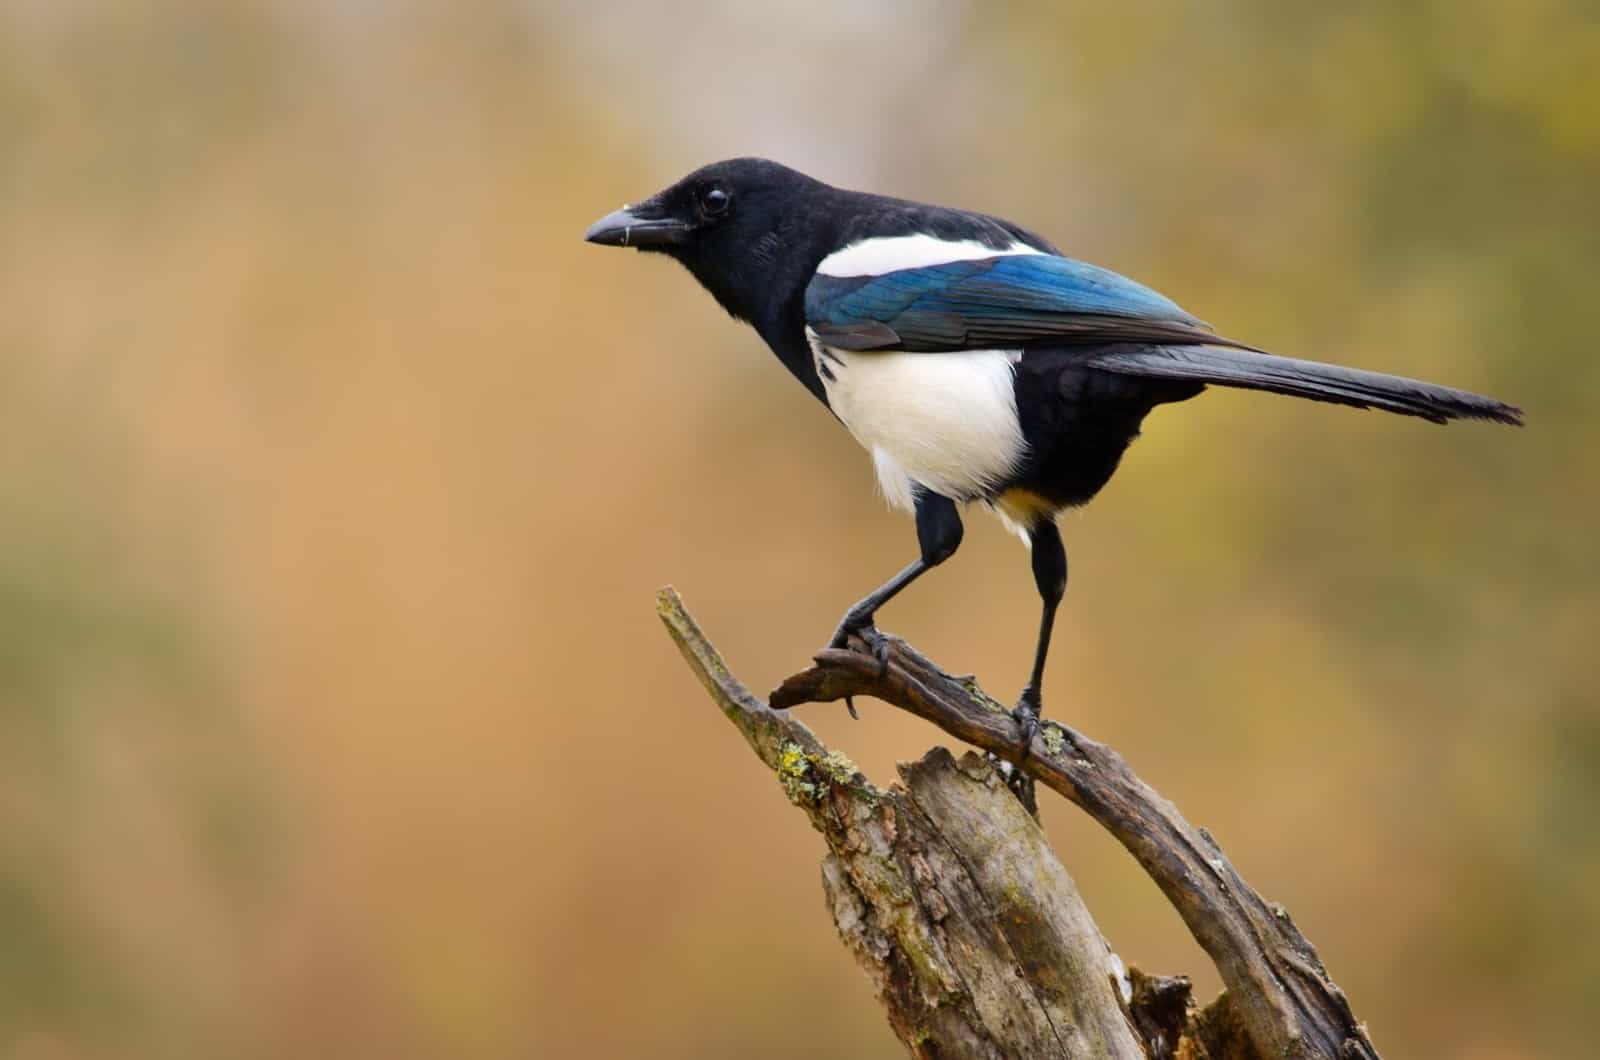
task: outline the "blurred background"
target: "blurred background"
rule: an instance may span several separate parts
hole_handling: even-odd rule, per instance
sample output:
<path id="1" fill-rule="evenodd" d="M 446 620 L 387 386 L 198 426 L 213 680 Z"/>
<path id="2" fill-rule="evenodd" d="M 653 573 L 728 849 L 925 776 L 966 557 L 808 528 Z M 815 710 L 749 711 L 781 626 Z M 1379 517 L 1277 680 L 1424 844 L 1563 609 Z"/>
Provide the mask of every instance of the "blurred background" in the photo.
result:
<path id="1" fill-rule="evenodd" d="M 876 500 L 868 459 L 758 343 L 671 263 L 583 245 L 588 222 L 716 157 L 767 154 L 833 182 L 1000 213 L 1170 294 L 1229 334 L 1280 352 L 1418 375 L 1522 403 L 1528 429 L 1426 423 L 1223 391 L 1153 415 L 1111 487 L 1064 524 L 1073 575 L 1055 641 L 1048 711 L 1111 743 L 1225 847 L 1246 878 L 1291 910 L 1390 1056 L 1503 1058 L 1589 1056 L 1600 954 L 1600 574 L 1595 527 L 1600 517 L 1600 23 L 1585 0 L 1289 6 L 1266 0 L 1065 10 L 1052 3 L 482 4 L 5 0 L 0 6 L 0 1036 L 3 1057 L 787 1057 L 899 1055 L 863 979 L 836 940 L 818 888 L 820 843 L 701 693 L 656 622 L 652 592 L 675 582 L 740 674 L 760 691 L 803 664 L 849 603 L 912 556 L 913 528 Z M 1026 674 L 1037 608 L 1024 550 L 976 511 L 961 556 L 884 613 L 883 625 L 1010 699 Z M 1112 944 L 1130 963 L 1219 985 L 1205 958 L 1126 854 L 1054 798 L 1045 821 Z M 870 702 L 858 724 L 828 706 L 805 717 L 881 783 L 937 734 Z"/>

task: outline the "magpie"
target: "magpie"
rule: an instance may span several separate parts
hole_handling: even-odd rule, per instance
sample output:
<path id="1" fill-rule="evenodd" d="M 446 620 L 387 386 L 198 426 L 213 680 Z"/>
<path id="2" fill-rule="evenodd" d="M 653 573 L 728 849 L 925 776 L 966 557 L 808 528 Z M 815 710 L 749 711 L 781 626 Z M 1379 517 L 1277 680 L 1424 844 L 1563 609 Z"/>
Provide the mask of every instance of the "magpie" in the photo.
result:
<path id="1" fill-rule="evenodd" d="M 1013 223 L 988 215 L 836 188 L 772 161 L 741 157 L 704 166 L 651 197 L 606 215 L 587 229 L 587 242 L 667 255 L 681 263 L 732 317 L 750 323 L 783 364 L 871 455 L 879 486 L 890 506 L 913 514 L 920 553 L 909 565 L 847 610 L 828 644 L 839 649 L 857 634 L 886 667 L 888 644 L 873 623 L 879 609 L 924 573 L 952 557 L 964 537 L 960 506 L 981 502 L 1027 542 L 1042 608 L 1031 672 L 1015 710 L 1024 758 L 1039 725 L 1042 682 L 1054 619 L 1067 582 L 1067 559 L 1056 521 L 1061 511 L 1087 503 L 1108 481 L 1152 408 L 1193 398 L 1210 385 L 1250 389 L 1444 422 L 1469 418 L 1521 425 L 1522 410 L 1491 398 L 1416 380 L 1271 354 L 1223 336 L 1161 294 L 1113 272 L 1063 256 L 1051 242 Z"/>

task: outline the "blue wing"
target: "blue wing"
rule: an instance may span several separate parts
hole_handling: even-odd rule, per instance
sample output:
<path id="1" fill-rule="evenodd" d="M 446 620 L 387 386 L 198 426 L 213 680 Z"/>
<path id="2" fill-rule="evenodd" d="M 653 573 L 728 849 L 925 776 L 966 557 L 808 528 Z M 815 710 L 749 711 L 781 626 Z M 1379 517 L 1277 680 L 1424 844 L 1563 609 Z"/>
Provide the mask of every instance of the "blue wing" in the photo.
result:
<path id="1" fill-rule="evenodd" d="M 1214 335 L 1206 325 L 1158 293 L 1110 271 L 1067 258 L 1045 254 L 1014 254 L 892 271 L 878 275 L 839 277 L 817 274 L 808 285 L 805 298 L 806 321 L 824 344 L 850 350 L 891 349 L 934 352 L 1066 343 L 1161 342 L 1233 344 Z"/>

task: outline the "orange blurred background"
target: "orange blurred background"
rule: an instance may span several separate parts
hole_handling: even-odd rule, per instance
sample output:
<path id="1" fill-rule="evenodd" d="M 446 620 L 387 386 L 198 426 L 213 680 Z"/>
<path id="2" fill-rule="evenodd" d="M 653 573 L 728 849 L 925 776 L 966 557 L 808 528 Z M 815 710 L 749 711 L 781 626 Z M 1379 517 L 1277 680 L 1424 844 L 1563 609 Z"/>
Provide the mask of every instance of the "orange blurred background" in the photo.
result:
<path id="1" fill-rule="evenodd" d="M 12 0 L 0 7 L 0 844 L 0 1057 L 786 1057 L 898 1055 L 865 983 L 835 938 L 818 889 L 819 842 L 687 674 L 652 613 L 655 587 L 675 582 L 739 672 L 760 691 L 803 663 L 850 602 L 912 556 L 913 530 L 875 499 L 869 461 L 763 348 L 670 263 L 583 245 L 586 223 L 716 157 L 764 153 L 833 182 L 1001 213 L 1161 290 L 1232 335 L 1277 351 L 1418 375 L 1524 404 L 1527 430 L 1425 423 L 1230 392 L 1154 414 L 1113 485 L 1064 526 L 1073 575 L 1056 638 L 1047 710 L 1114 746 L 1223 845 L 1246 878 L 1292 911 L 1389 1056 L 1491 1058 L 1586 1056 L 1600 949 L 1600 707 L 1596 696 L 1600 494 L 1600 23 L 1580 0 L 1289 7 L 1263 0 L 1065 11 L 1052 4 L 470 4 Z M 1025 677 L 1037 607 L 1024 551 L 977 511 L 961 555 L 883 613 L 882 624 L 1009 699 Z M 1128 856 L 1054 798 L 1044 818 L 1110 941 L 1128 962 L 1218 985 L 1203 956 Z M 858 724 L 830 706 L 804 716 L 881 783 L 937 734 L 869 702 Z"/>

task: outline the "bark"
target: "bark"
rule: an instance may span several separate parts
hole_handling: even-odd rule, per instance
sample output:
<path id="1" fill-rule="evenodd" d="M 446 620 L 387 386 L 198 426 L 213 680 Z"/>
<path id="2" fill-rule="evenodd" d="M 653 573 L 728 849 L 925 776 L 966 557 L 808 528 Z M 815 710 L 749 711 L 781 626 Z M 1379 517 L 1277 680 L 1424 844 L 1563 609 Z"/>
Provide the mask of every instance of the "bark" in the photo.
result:
<path id="1" fill-rule="evenodd" d="M 1021 773 L 1067 797 L 1113 834 L 1156 882 L 1216 965 L 1227 990 L 1203 1012 L 1195 1007 L 1185 979 L 1124 975 L 1036 821 L 1001 778 L 997 762 L 1020 758 L 1016 725 L 1006 710 L 968 679 L 954 678 L 899 641 L 891 641 L 887 671 L 859 644 L 818 654 L 815 666 L 789 678 L 763 703 L 735 678 L 670 588 L 658 595 L 658 613 L 702 684 L 827 842 L 822 881 L 836 927 L 872 982 L 893 1029 L 914 1057 L 1172 1057 L 1188 1060 L 1252 1060 L 1259 1057 L 1374 1058 L 1379 1055 L 1310 945 L 1281 906 L 1267 904 L 1236 872 L 1209 834 L 1188 824 L 1173 806 L 1137 777 L 1114 751 L 1052 721 L 1041 726 Z M 901 771 L 901 784 L 881 790 L 785 710 L 803 703 L 838 699 L 867 694 L 916 714 L 990 754 L 955 757 L 939 747 Z"/>

